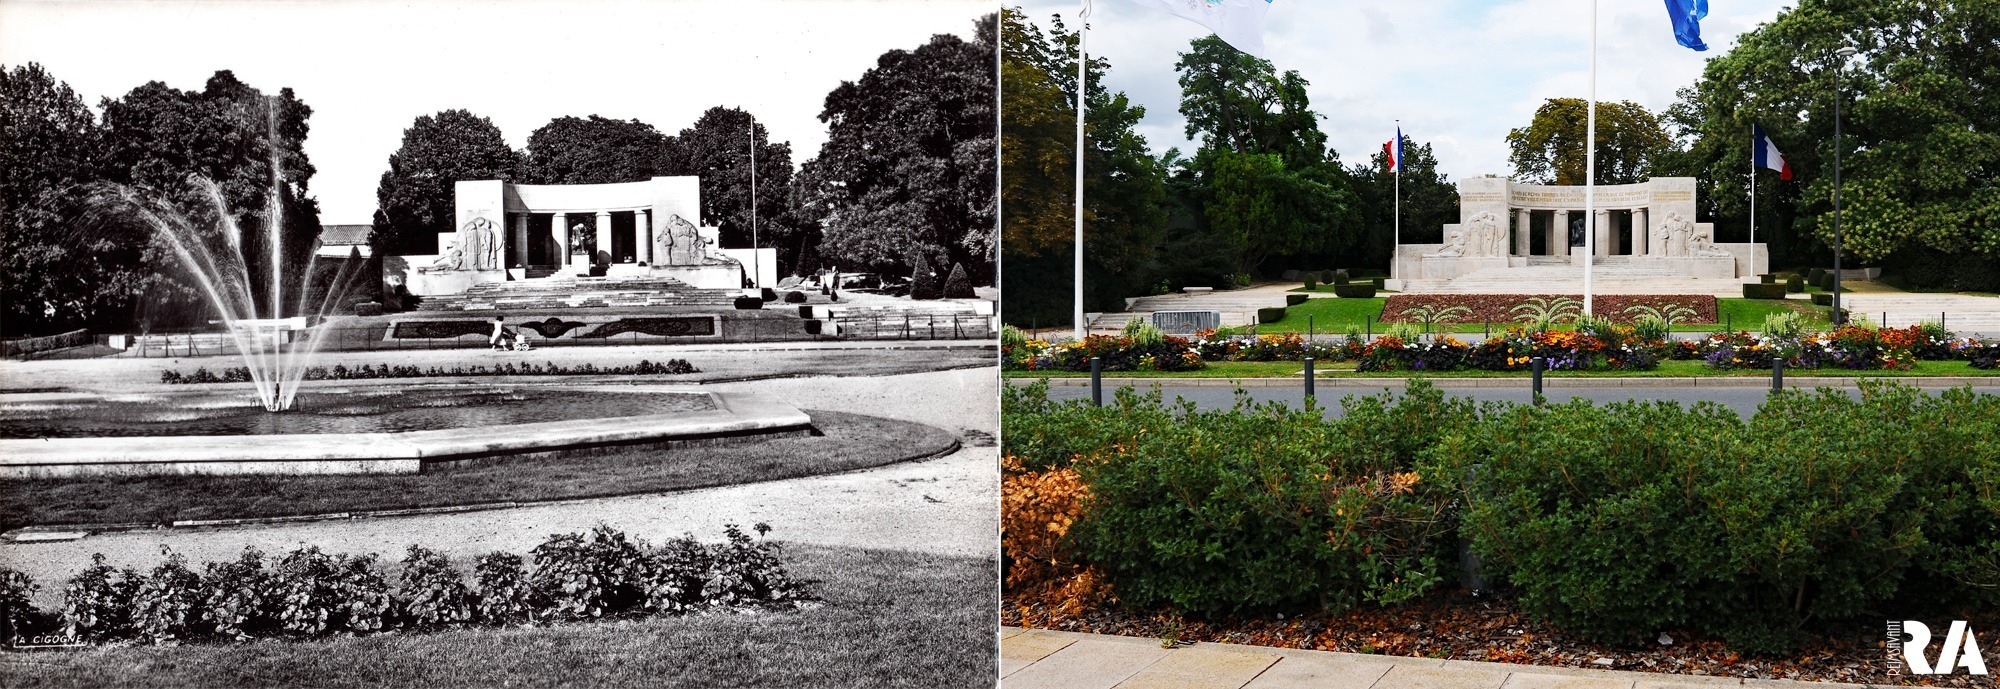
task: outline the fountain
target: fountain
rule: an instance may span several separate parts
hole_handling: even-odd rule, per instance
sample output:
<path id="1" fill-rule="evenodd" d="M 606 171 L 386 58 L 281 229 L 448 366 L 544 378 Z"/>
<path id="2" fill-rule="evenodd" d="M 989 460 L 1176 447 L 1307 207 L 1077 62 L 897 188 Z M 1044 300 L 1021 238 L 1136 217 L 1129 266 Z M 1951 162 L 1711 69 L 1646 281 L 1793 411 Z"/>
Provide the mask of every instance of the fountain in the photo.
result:
<path id="1" fill-rule="evenodd" d="M 313 293 L 310 282 L 317 256 L 310 258 L 298 279 L 287 275 L 284 249 L 281 148 L 276 145 L 276 107 L 267 107 L 271 177 L 261 243 L 269 250 L 264 283 L 268 285 L 261 314 L 248 259 L 244 233 L 214 180 L 197 176 L 189 178 L 212 206 L 216 227 L 206 232 L 171 202 L 128 186 L 112 185 L 98 193 L 95 200 L 108 210 L 129 212 L 168 245 L 221 320 L 232 344 L 248 369 L 258 399 L 267 411 L 278 412 L 293 407 L 300 384 L 327 329 L 310 327 L 326 319 L 360 274 L 357 260 L 347 260 L 316 306 L 307 302 Z M 286 286 L 297 279 L 297 303 L 286 310 Z M 290 341 L 299 332 L 307 333 L 303 343 Z"/>

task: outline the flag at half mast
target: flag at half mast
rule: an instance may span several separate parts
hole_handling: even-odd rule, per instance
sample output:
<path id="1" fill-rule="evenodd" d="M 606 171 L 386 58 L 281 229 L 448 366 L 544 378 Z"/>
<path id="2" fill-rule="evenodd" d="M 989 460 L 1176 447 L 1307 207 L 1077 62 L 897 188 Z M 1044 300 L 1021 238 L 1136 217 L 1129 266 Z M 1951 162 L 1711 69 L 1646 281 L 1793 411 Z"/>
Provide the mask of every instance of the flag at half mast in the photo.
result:
<path id="1" fill-rule="evenodd" d="M 1269 59 L 1264 50 L 1263 33 L 1264 18 L 1272 0 L 1130 0 L 1137 4 L 1170 13 L 1201 25 L 1211 30 L 1222 40 L 1238 50 L 1260 58 Z"/>

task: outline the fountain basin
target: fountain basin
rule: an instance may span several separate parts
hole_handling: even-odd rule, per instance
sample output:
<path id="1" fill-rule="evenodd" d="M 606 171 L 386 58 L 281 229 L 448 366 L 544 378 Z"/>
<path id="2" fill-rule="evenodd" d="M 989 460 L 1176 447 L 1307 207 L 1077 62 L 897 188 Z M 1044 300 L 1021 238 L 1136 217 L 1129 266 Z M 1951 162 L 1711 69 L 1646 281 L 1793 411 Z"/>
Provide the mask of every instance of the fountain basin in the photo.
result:
<path id="1" fill-rule="evenodd" d="M 0 439 L 0 478 L 49 478 L 114 475 L 210 474 L 411 474 L 466 461 L 500 456 L 581 451 L 610 446 L 656 444 L 811 430 L 809 415 L 769 396 L 747 393 L 718 393 L 677 386 L 593 386 L 563 389 L 588 399 L 590 395 L 672 394 L 706 398 L 698 410 L 391 432 L 353 432 L 252 435 L 168 435 L 164 436 L 16 438 Z M 0 397 L 0 404 L 48 404 L 51 398 L 13 395 Z"/>

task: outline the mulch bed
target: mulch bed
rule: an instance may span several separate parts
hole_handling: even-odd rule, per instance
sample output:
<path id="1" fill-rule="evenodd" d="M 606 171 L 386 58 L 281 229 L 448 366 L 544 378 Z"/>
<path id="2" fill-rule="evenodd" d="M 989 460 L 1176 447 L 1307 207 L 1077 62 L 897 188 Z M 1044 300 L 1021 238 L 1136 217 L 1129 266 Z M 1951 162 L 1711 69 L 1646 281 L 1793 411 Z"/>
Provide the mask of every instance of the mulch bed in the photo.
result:
<path id="1" fill-rule="evenodd" d="M 1513 324 L 1520 315 L 1511 310 L 1533 298 L 1554 299 L 1562 296 L 1581 301 L 1582 295 L 1516 294 L 1397 294 L 1386 297 L 1381 318 L 1383 322 L 1417 321 L 1403 318 L 1404 311 L 1423 306 L 1433 306 L 1440 309 L 1461 306 L 1471 309 L 1472 315 L 1448 322 Z M 1634 317 L 1623 312 L 1636 305 L 1661 308 L 1672 305 L 1694 309 L 1693 317 L 1675 322 L 1709 324 L 1718 322 L 1717 299 L 1712 295 L 1595 295 L 1593 299 L 1593 313 L 1624 323 L 1630 323 Z"/>
<path id="2" fill-rule="evenodd" d="M 1729 651 L 1721 641 L 1674 629 L 1642 649 L 1610 646 L 1570 638 L 1558 629 L 1533 619 L 1505 598 L 1477 598 L 1461 589 L 1386 608 L 1366 605 L 1339 614 L 1317 613 L 1290 617 L 1189 620 L 1169 611 L 1128 611 L 1109 606 L 1092 607 L 1073 614 L 1059 612 L 1037 598 L 1009 592 L 1002 603 L 1002 625 L 1142 637 L 1401 656 L 1726 677 L 1954 687 L 1994 687 L 1992 676 L 1974 677 L 1961 670 L 1950 676 L 1911 676 L 1899 662 L 1891 676 L 1881 623 L 1863 625 L 1815 640 L 1786 657 L 1752 657 Z M 1934 661 L 1949 619 L 1967 619 L 1974 633 L 2000 628 L 2000 612 L 1964 610 L 1918 616 L 1933 621 L 1934 637 L 1927 656 Z M 1992 651 L 1983 643 L 1981 649 L 1990 659 Z"/>

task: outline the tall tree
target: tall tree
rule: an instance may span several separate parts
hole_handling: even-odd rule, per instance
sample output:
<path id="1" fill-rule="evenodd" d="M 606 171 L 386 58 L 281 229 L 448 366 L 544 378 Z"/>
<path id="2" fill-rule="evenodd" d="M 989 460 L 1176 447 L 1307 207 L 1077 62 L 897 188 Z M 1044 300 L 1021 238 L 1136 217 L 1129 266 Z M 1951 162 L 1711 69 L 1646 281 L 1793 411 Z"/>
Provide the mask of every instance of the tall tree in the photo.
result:
<path id="1" fill-rule="evenodd" d="M 1968 0 L 1914 3 L 1889 0 L 1804 0 L 1772 21 L 1742 35 L 1735 49 L 1707 63 L 1702 78 L 1670 111 L 1670 117 L 1690 146 L 1678 169 L 1701 177 L 1715 220 L 1739 226 L 1746 220 L 1750 125 L 1761 124 L 1784 151 L 1795 172 L 1795 183 L 1779 183 L 1767 174 L 1759 183 L 1759 240 L 1780 240 L 1773 252 L 1826 262 L 1834 239 L 1833 216 L 1834 98 L 1843 97 L 1841 240 L 1848 261 L 1882 261 L 1898 265 L 1915 286 L 2000 290 L 2000 92 L 1990 86 L 2000 81 L 2000 4 Z M 1835 71 L 1844 63 L 1836 52 L 1843 45 L 1860 49 L 1835 88 Z"/>
<path id="2" fill-rule="evenodd" d="M 1198 229 L 1214 232 L 1232 248 L 1239 273 L 1255 273 L 1269 257 L 1317 261 L 1352 250 L 1362 234 L 1360 201 L 1336 153 L 1327 147 L 1306 93 L 1308 82 L 1294 70 L 1279 74 L 1270 62 L 1239 51 L 1212 35 L 1194 40 L 1175 66 L 1183 89 L 1180 112 L 1188 118 L 1187 137 L 1201 139 L 1201 149 L 1183 162 L 1182 201 L 1191 209 Z"/>
<path id="3" fill-rule="evenodd" d="M 1507 138 L 1511 162 L 1520 181 L 1543 184 L 1583 185 L 1586 171 L 1587 105 L 1583 99 L 1551 98 L 1538 109 L 1528 126 L 1511 130 Z M 1656 160 L 1674 148 L 1674 142 L 1657 117 L 1638 103 L 1628 102 L 1601 102 L 1597 104 L 1596 162 L 1597 184 L 1627 184 L 1639 182 L 1650 176 Z"/>
<path id="4" fill-rule="evenodd" d="M 36 63 L 0 70 L 0 310 L 0 331 L 8 335 L 41 334 L 91 324 L 99 312 L 127 301 L 132 293 L 114 277 L 136 257 L 118 258 L 116 245 L 90 241 L 72 232 L 68 221 L 76 215 L 85 195 L 81 186 L 97 178 L 102 137 L 96 119 L 78 95 Z"/>
<path id="5" fill-rule="evenodd" d="M 487 118 L 457 108 L 419 117 L 404 132 L 401 147 L 388 159 L 388 167 L 378 183 L 378 219 L 371 241 L 378 254 L 426 254 L 435 252 L 437 233 L 454 231 L 455 182 L 463 180 L 518 179 L 522 157 L 507 145 L 500 130 Z"/>
<path id="6" fill-rule="evenodd" d="M 1456 186 L 1437 170 L 1437 162 L 1430 143 L 1418 144 L 1411 138 L 1405 135 L 1400 187 L 1401 203 L 1401 243 L 1442 243 L 1443 225 L 1458 221 L 1458 198 Z M 1398 179 L 1388 169 L 1386 152 L 1376 151 L 1366 167 L 1354 167 L 1350 171 L 1366 208 L 1367 239 L 1359 263 L 1372 266 L 1388 266 L 1392 247 L 1396 244 L 1396 198 Z"/>
<path id="7" fill-rule="evenodd" d="M 1076 35 L 1055 15 L 1046 34 L 1015 9 L 1004 9 L 1002 79 L 1005 84 L 1002 133 L 1003 189 L 1004 318 L 1020 325 L 1053 325 L 1067 322 L 1073 314 Z M 1157 270 L 1152 261 L 1167 217 L 1161 167 L 1135 129 L 1146 109 L 1132 104 L 1123 93 L 1111 93 L 1101 85 L 1111 66 L 1102 56 L 1091 59 L 1086 118 L 1085 177 L 1085 308 L 1097 310 L 1121 310 L 1123 298 L 1147 289 Z"/>
<path id="8" fill-rule="evenodd" d="M 820 119 L 829 125 L 829 138 L 817 157 L 800 170 L 808 190 L 803 206 L 822 229 L 822 253 L 844 265 L 908 274 L 910 251 L 923 251 L 939 264 L 964 263 L 979 282 L 990 280 L 997 249 L 995 232 L 995 161 L 998 123 L 995 110 L 995 17 L 990 15 L 978 23 L 976 41 L 942 33 L 914 50 L 890 50 L 856 81 L 844 82 L 827 96 Z"/>
<path id="9" fill-rule="evenodd" d="M 767 129 L 744 110 L 717 106 L 709 109 L 691 126 L 672 139 L 664 160 L 663 174 L 700 176 L 701 181 L 702 223 L 719 227 L 721 245 L 731 248 L 750 248 L 753 244 L 751 204 L 750 146 L 756 145 L 756 245 L 779 250 L 780 271 L 797 273 L 815 267 L 799 265 L 801 246 L 795 239 L 790 195 L 794 173 L 789 142 L 770 142 Z"/>
<path id="10" fill-rule="evenodd" d="M 304 151 L 311 111 L 288 87 L 269 97 L 224 70 L 216 72 L 199 92 L 175 90 L 157 81 L 143 85 L 116 100 L 102 103 L 108 150 L 107 179 L 163 196 L 201 227 L 220 233 L 223 228 L 197 178 L 215 181 L 237 227 L 243 228 L 243 250 L 251 275 L 263 276 L 270 270 L 268 240 L 282 241 L 279 271 L 287 275 L 302 275 L 320 229 L 317 203 L 309 195 L 309 182 L 315 171 Z M 156 324 L 183 324 L 207 319 L 207 309 L 177 261 L 155 241 L 145 255 L 147 271 L 136 294 L 143 294 L 142 316 Z M 251 285 L 261 313 L 291 313 L 293 304 L 272 305 L 267 283 L 260 279 Z M 127 240 L 150 236 L 150 230 L 130 227 L 131 218 L 113 218 L 102 226 L 133 233 Z M 273 193 L 284 221 L 274 234 L 269 227 Z"/>
<path id="11" fill-rule="evenodd" d="M 594 184 L 644 181 L 662 172 L 666 165 L 668 138 L 650 125 L 637 120 L 619 121 L 592 115 L 587 118 L 559 117 L 530 134 L 526 153 L 528 182 L 540 184 Z"/>

